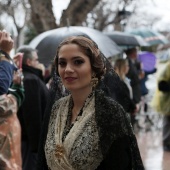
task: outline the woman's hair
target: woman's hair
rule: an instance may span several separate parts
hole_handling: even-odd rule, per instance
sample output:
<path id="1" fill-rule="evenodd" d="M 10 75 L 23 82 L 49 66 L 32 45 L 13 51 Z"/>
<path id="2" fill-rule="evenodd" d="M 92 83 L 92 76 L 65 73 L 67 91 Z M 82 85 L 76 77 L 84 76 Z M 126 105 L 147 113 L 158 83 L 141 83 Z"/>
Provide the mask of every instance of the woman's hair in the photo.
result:
<path id="1" fill-rule="evenodd" d="M 120 77 L 122 79 L 124 75 L 124 71 L 123 73 L 122 68 L 125 68 L 126 64 L 128 61 L 125 59 L 119 58 L 121 59 L 117 59 L 115 62 L 113 68 L 114 66 L 114 69 Z"/>
<path id="2" fill-rule="evenodd" d="M 85 55 L 89 57 L 92 69 L 92 70 L 95 74 L 98 79 L 101 79 L 105 72 L 105 65 L 103 59 L 102 54 L 98 48 L 97 44 L 90 39 L 83 36 L 72 36 L 67 38 L 61 42 L 57 49 L 57 52 L 55 60 L 55 64 L 57 69 L 56 70 L 58 75 L 58 55 L 60 50 L 62 46 L 70 44 L 75 44 L 79 46 L 81 50 Z"/>

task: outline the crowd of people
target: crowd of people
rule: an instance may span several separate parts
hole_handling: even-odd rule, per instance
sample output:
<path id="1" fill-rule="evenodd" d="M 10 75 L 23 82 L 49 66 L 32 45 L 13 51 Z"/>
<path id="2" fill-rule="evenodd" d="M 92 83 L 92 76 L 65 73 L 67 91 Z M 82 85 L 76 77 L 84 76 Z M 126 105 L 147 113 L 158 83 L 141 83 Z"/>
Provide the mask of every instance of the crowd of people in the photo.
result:
<path id="1" fill-rule="evenodd" d="M 51 69 L 52 73 L 45 82 L 45 70 L 43 64 L 39 63 L 36 49 L 34 49 L 26 45 L 18 48 L 17 53 L 13 59 L 9 56 L 13 46 L 13 41 L 7 31 L 0 31 L 0 133 L 0 170 L 46 170 L 48 169 L 53 170 L 57 169 L 62 170 L 109 170 L 113 169 L 120 170 L 144 170 L 144 168 L 135 135 L 133 129 L 136 114 L 139 110 L 139 104 L 142 96 L 141 83 L 146 75 L 143 71 L 141 64 L 137 59 L 137 48 L 126 50 L 127 59 L 117 59 L 113 66 L 109 62 L 101 52 L 97 45 L 91 39 L 81 36 L 74 36 L 64 39 L 56 49 L 56 55 Z M 159 84 L 159 89 L 163 91 L 169 87 L 162 79 Z"/>

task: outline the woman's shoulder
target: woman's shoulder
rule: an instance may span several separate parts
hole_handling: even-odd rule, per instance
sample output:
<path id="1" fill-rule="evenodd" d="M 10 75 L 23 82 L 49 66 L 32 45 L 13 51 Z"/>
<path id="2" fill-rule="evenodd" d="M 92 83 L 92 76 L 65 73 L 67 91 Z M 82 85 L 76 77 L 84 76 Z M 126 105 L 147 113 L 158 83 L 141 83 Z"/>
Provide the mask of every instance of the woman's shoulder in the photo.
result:
<path id="1" fill-rule="evenodd" d="M 115 100 L 110 97 L 105 96 L 103 100 L 104 100 L 105 104 L 105 107 L 112 109 L 111 108 L 116 110 L 121 109 L 123 112 L 123 107 Z"/>
<path id="2" fill-rule="evenodd" d="M 70 95 L 63 97 L 55 101 L 53 105 L 53 108 L 61 105 L 68 101 L 70 99 Z"/>
<path id="3" fill-rule="evenodd" d="M 130 118 L 128 114 L 123 108 L 123 106 L 118 103 L 118 102 L 111 98 L 99 92 L 100 93 L 96 94 L 96 110 L 97 112 L 96 119 L 99 123 L 100 121 L 99 126 L 101 123 L 108 124 L 106 125 L 110 126 L 114 128 L 117 127 L 122 127 L 120 128 L 127 126 L 127 121 L 128 123 L 128 128 L 132 128 L 129 126 L 131 126 L 130 122 Z"/>
<path id="4" fill-rule="evenodd" d="M 129 83 L 130 85 L 130 81 L 131 81 L 128 77 L 125 77 L 124 82 Z"/>
<path id="5" fill-rule="evenodd" d="M 105 111 L 103 110 L 107 111 L 105 113 L 106 116 L 111 115 L 109 116 L 114 116 L 120 114 L 125 114 L 125 112 L 122 106 L 115 100 L 108 96 L 104 95 L 104 93 L 102 92 L 97 92 L 96 95 L 96 104 L 99 109 Z"/>
<path id="6" fill-rule="evenodd" d="M 95 110 L 96 108 L 96 122 L 99 130 L 100 138 L 100 143 L 104 154 L 108 152 L 107 151 L 110 147 L 112 143 L 120 138 L 122 138 L 125 136 L 129 136 L 133 135 L 132 126 L 131 126 L 129 117 L 127 113 L 128 112 L 125 112 L 123 108 L 118 102 L 107 96 L 99 92 L 99 93 L 96 94 L 95 102 L 96 102 Z"/>

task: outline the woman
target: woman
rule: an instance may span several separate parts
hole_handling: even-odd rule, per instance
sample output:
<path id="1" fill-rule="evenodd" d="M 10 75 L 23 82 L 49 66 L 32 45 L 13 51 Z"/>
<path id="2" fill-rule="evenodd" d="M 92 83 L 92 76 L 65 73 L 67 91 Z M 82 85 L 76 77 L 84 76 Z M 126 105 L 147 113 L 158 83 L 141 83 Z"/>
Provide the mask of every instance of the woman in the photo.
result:
<path id="1" fill-rule="evenodd" d="M 128 60 L 124 59 L 117 59 L 114 64 L 114 69 L 119 76 L 121 80 L 125 83 L 126 87 L 127 95 L 128 93 L 130 103 L 127 112 L 130 113 L 131 121 L 133 127 L 134 127 L 135 121 L 135 117 L 137 110 L 137 108 L 133 100 L 133 95 L 132 88 L 130 84 L 130 79 L 126 77 L 127 72 L 128 74 L 129 68 Z"/>
<path id="2" fill-rule="evenodd" d="M 163 129 L 162 138 L 163 150 L 169 152 L 170 152 L 170 106 L 169 108 L 170 100 L 170 61 L 168 61 L 165 65 L 164 70 L 163 68 L 158 77 L 157 87 L 155 93 L 151 102 L 151 105 L 157 112 L 162 114 L 163 116 Z"/>
<path id="3" fill-rule="evenodd" d="M 127 115 L 119 104 L 110 98 L 105 96 L 100 86 L 100 82 L 106 71 L 104 61 L 100 52 L 96 44 L 89 39 L 81 36 L 71 37 L 66 39 L 59 45 L 55 61 L 57 73 L 58 73 L 65 88 L 70 91 L 70 95 L 62 98 L 55 102 L 53 106 L 49 121 L 44 122 L 44 128 L 42 140 L 40 141 L 39 160 L 39 169 L 62 170 L 110 170 L 114 169 L 119 170 L 140 170 L 144 169 L 137 144 L 135 136 L 133 132 Z"/>
<path id="4" fill-rule="evenodd" d="M 121 79 L 122 80 L 123 80 L 127 87 L 129 91 L 129 96 L 132 100 L 133 98 L 132 88 L 130 84 L 130 79 L 127 78 L 126 75 L 128 73 L 129 69 L 129 65 L 127 60 L 125 59 L 117 59 L 114 64 L 114 68 L 116 72 L 119 76 Z"/>
<path id="5" fill-rule="evenodd" d="M 10 36 L 10 34 L 5 31 L 0 31 L 0 50 L 1 48 L 0 55 L 0 170 L 21 170 L 22 168 L 21 149 L 21 129 L 19 121 L 17 117 L 17 111 L 23 101 L 25 96 L 24 93 L 24 89 L 22 85 L 22 74 L 21 70 L 15 71 L 17 68 L 12 64 L 11 63 L 12 59 L 10 58 L 9 54 L 12 49 L 13 45 L 13 41 Z M 14 61 L 19 62 L 19 57 L 18 59 L 17 55 Z M 12 86 L 10 86 L 11 84 L 12 82 Z M 11 89 L 8 88 L 11 87 Z"/>
<path id="6" fill-rule="evenodd" d="M 8 92 L 8 94 L 0 95 L 0 170 L 20 170 L 22 169 L 21 148 L 21 129 L 19 121 L 17 116 L 17 112 L 22 103 L 24 99 L 24 90 L 22 85 L 20 85 L 21 80 L 18 72 L 14 76 L 13 84 L 11 88 L 11 91 Z"/>

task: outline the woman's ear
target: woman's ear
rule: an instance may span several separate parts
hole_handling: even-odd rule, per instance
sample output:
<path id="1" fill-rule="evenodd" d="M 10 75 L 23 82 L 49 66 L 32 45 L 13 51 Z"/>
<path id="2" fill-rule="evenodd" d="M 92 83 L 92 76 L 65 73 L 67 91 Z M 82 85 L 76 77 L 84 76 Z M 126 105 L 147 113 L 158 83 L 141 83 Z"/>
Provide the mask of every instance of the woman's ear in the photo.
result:
<path id="1" fill-rule="evenodd" d="M 26 61 L 26 65 L 31 66 L 31 60 L 28 58 Z"/>

